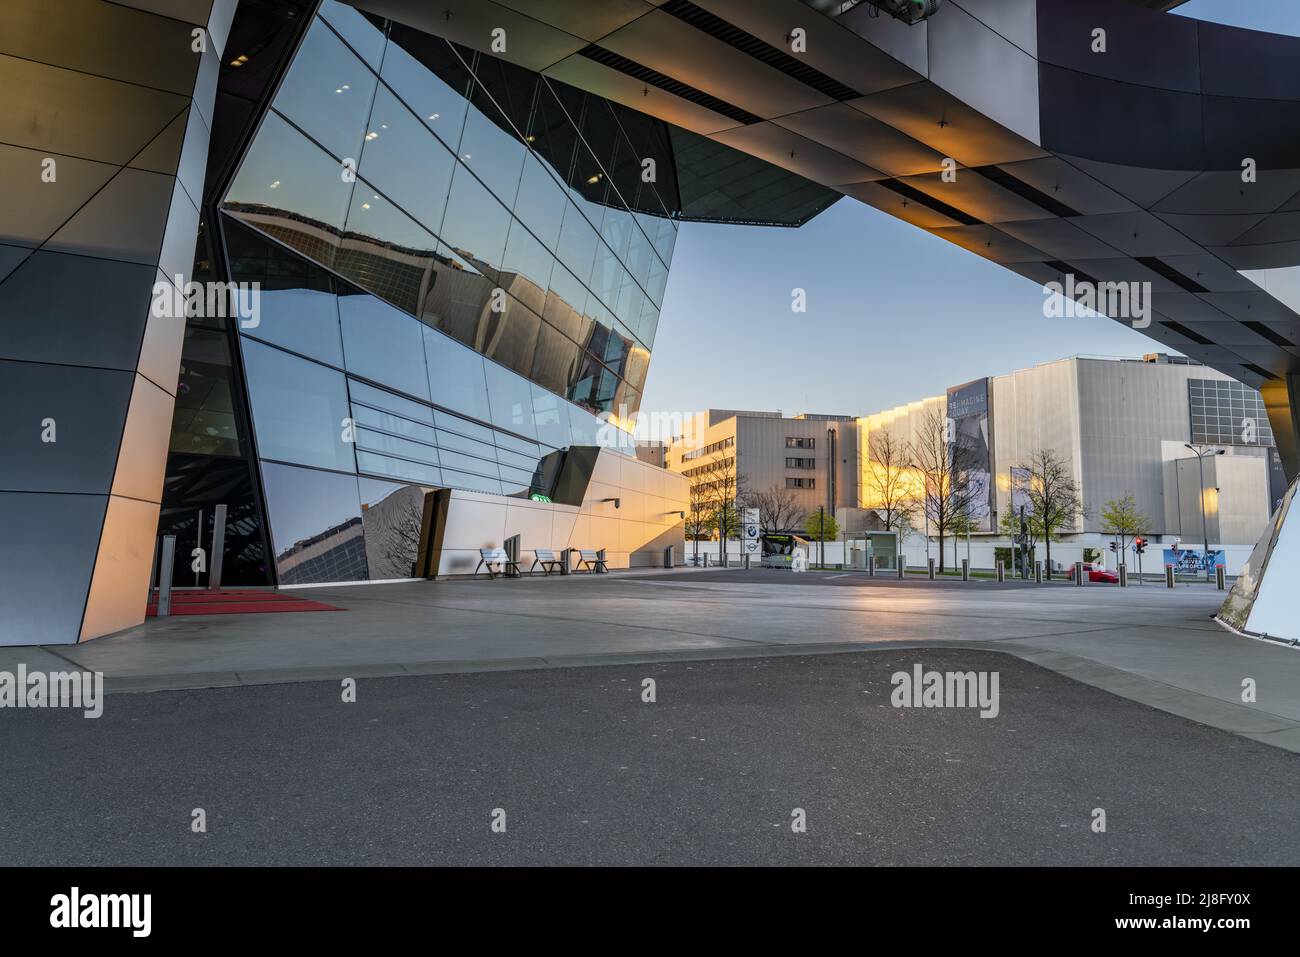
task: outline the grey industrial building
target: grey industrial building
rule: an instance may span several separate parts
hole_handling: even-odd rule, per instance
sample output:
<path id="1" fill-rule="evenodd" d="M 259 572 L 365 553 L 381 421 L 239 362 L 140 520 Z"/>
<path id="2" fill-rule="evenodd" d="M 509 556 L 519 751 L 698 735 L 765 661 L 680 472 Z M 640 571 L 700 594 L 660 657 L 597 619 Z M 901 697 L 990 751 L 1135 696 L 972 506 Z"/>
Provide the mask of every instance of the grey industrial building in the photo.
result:
<path id="1" fill-rule="evenodd" d="M 1149 532 L 1157 541 L 1176 539 L 1234 545 L 1255 544 L 1287 486 L 1260 393 L 1194 360 L 1154 353 L 1141 359 L 1071 357 L 968 383 L 944 393 L 859 419 L 863 507 L 873 506 L 870 451 L 873 433 L 885 429 L 904 442 L 911 441 L 927 409 L 937 406 L 961 433 L 963 417 L 971 422 L 967 434 L 983 438 L 977 469 L 989 475 L 988 494 L 972 508 L 978 533 L 997 534 L 1000 517 L 1012 509 L 1018 477 L 1012 473 L 1040 449 L 1049 449 L 1068 462 L 1086 507 L 1070 533 L 1102 537 L 1104 504 L 1132 493 L 1140 511 L 1150 520 Z M 1188 444 L 1224 449 L 1204 462 L 1208 530 L 1203 528 L 1200 507 L 1202 470 Z M 953 398 L 960 392 L 983 399 L 957 409 Z"/>

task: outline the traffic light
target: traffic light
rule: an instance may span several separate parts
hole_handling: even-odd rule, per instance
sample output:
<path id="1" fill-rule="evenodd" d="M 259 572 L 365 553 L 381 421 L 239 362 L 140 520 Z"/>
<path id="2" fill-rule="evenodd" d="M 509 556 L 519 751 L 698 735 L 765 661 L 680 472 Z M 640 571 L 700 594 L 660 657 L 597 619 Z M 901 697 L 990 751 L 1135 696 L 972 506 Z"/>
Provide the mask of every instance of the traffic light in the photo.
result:
<path id="1" fill-rule="evenodd" d="M 1112 553 L 1114 553 L 1117 551 L 1117 547 L 1116 543 L 1112 540 L 1109 544 L 1109 548 Z"/>
<path id="2" fill-rule="evenodd" d="M 1134 546 L 1135 552 L 1139 554 L 1143 553 L 1147 544 L 1147 540 L 1143 537 L 1139 537 L 1134 539 Z"/>

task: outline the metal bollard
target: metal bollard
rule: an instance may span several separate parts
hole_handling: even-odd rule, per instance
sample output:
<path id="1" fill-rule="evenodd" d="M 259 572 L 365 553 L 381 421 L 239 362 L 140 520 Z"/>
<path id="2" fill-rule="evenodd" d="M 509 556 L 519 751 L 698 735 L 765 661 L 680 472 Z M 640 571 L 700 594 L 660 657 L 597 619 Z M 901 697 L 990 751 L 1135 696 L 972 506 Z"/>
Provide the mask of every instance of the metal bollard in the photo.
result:
<path id="1" fill-rule="evenodd" d="M 897 576 L 901 581 L 905 577 L 907 565 L 906 566 L 906 561 L 900 554 L 897 564 Z"/>
<path id="2" fill-rule="evenodd" d="M 996 578 L 999 583 L 1005 582 L 1005 564 L 1003 559 L 998 559 L 996 562 Z"/>
<path id="3" fill-rule="evenodd" d="M 1074 584 L 1077 586 L 1082 586 L 1084 582 L 1083 562 L 1076 562 L 1074 565 Z"/>
<path id="4" fill-rule="evenodd" d="M 961 560 L 962 570 L 962 581 L 970 581 L 969 560 L 964 558 Z"/>
<path id="5" fill-rule="evenodd" d="M 1172 589 L 1175 587 L 1175 582 L 1174 565 L 1165 565 L 1165 578 L 1167 588 Z"/>
<path id="6" fill-rule="evenodd" d="M 875 556 L 869 556 L 867 563 L 867 572 L 869 577 L 875 577 L 877 564 Z"/>
<path id="7" fill-rule="evenodd" d="M 1224 565 L 1216 565 L 1216 579 L 1217 589 L 1221 591 L 1225 590 L 1226 586 L 1226 571 Z"/>
<path id="8" fill-rule="evenodd" d="M 568 575 L 572 573 L 571 556 L 571 550 L 566 548 L 561 552 L 560 559 L 560 575 Z"/>
<path id="9" fill-rule="evenodd" d="M 1120 587 L 1128 587 L 1128 572 L 1126 563 L 1120 563 L 1118 567 L 1118 583 Z"/>
<path id="10" fill-rule="evenodd" d="M 674 550 L 675 546 L 669 546 L 665 547 L 663 560 L 665 568 L 670 569 L 674 566 Z"/>
<path id="11" fill-rule="evenodd" d="M 928 577 L 930 580 L 934 580 L 936 575 L 936 566 L 934 558 L 927 558 L 928 572 Z"/>
<path id="12" fill-rule="evenodd" d="M 211 557 L 209 567 L 209 576 L 208 591 L 219 591 L 221 587 L 225 542 L 225 534 L 227 518 L 227 505 L 220 504 L 215 507 Z"/>
<path id="13" fill-rule="evenodd" d="M 1043 563 L 1040 561 L 1035 561 L 1035 582 L 1040 585 L 1043 581 Z"/>
<path id="14" fill-rule="evenodd" d="M 174 535 L 163 536 L 162 541 L 159 574 L 158 602 L 156 613 L 157 617 L 167 617 L 170 613 L 171 595 L 174 567 L 176 539 Z"/>
<path id="15" fill-rule="evenodd" d="M 599 567 L 603 569 L 603 573 L 608 571 L 606 560 L 606 549 L 602 548 L 597 551 L 597 555 L 599 560 Z"/>

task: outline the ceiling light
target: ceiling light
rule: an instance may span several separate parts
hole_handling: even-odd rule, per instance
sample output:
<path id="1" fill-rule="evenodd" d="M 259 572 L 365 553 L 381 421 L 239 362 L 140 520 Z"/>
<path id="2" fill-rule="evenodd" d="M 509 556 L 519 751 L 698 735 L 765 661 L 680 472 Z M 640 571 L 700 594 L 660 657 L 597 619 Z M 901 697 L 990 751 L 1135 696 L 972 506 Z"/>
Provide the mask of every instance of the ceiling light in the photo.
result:
<path id="1" fill-rule="evenodd" d="M 592 175 L 587 178 L 586 183 L 593 185 L 599 182 L 601 178 L 601 174 L 597 173 Z"/>
<path id="2" fill-rule="evenodd" d="M 372 141 L 378 137 L 378 132 L 372 131 L 368 131 L 364 138 L 368 141 Z"/>
<path id="3" fill-rule="evenodd" d="M 270 189 L 274 189 L 279 187 L 281 181 L 277 180 L 270 183 Z"/>
<path id="4" fill-rule="evenodd" d="M 241 54 L 228 64 L 232 67 L 239 67 L 248 61 L 248 56 Z"/>

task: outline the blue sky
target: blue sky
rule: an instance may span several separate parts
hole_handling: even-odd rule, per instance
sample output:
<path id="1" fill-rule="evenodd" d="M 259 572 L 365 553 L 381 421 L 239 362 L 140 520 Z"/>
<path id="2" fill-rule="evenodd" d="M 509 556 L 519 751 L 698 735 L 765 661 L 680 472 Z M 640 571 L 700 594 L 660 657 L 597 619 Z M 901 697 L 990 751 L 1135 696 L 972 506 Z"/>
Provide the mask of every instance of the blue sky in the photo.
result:
<path id="1" fill-rule="evenodd" d="M 1045 319 L 1039 285 L 865 205 L 846 198 L 799 229 L 752 228 L 686 223 L 679 233 L 642 407 L 646 411 L 684 411 L 712 407 L 854 414 L 864 414 L 944 391 L 948 386 L 1075 354 L 1133 356 L 1157 350 L 1160 344 L 1107 318 Z M 1191 0 L 1178 11 L 1195 18 L 1300 36 L 1300 0 Z M 806 290 L 807 312 L 791 312 L 791 290 Z"/>

